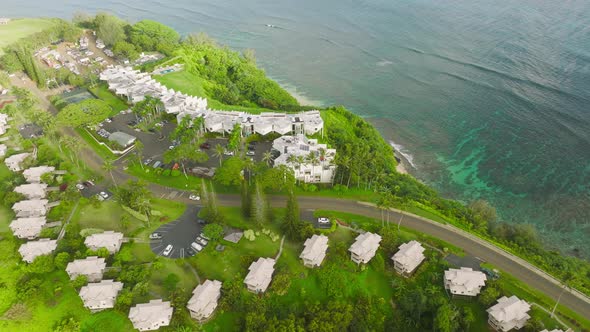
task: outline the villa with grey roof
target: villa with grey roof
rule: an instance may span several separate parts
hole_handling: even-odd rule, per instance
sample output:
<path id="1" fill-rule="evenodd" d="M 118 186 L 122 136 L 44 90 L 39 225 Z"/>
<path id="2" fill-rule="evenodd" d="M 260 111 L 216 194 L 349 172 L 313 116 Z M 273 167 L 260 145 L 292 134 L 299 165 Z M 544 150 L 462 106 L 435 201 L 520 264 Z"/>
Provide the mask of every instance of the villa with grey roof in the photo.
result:
<path id="1" fill-rule="evenodd" d="M 128 316 L 132 323 L 134 328 L 140 331 L 147 331 L 156 330 L 161 327 L 169 325 L 173 313 L 173 309 L 169 302 L 164 302 L 160 299 L 156 300 L 152 300 L 148 303 L 144 303 L 138 304 L 134 307 L 130 308 L 129 316 Z"/>
<path id="2" fill-rule="evenodd" d="M 23 171 L 23 175 L 28 183 L 37 183 L 41 182 L 41 178 L 44 174 L 53 172 L 55 171 L 55 167 L 51 166 L 39 166 L 35 167 L 32 167 L 27 169 Z"/>
<path id="3" fill-rule="evenodd" d="M 482 287 L 485 286 L 485 282 L 487 279 L 485 274 L 479 271 L 474 271 L 472 268 L 462 267 L 459 269 L 450 269 L 444 272 L 444 284 L 446 289 L 453 295 L 472 296 L 477 296 L 481 290 Z"/>
<path id="4" fill-rule="evenodd" d="M 90 283 L 80 289 L 79 295 L 85 306 L 87 308 L 92 312 L 98 312 L 107 309 L 114 308 L 118 294 L 123 289 L 123 283 L 110 280 L 103 280 L 97 283 Z"/>
<path id="5" fill-rule="evenodd" d="M 304 244 L 304 248 L 300 256 L 301 259 L 303 260 L 304 266 L 312 268 L 315 267 L 319 267 L 323 261 L 325 257 L 328 246 L 328 238 L 324 235 L 319 235 L 315 234 L 306 240 Z"/>
<path id="6" fill-rule="evenodd" d="M 528 303 L 514 296 L 508 297 L 504 296 L 497 300 L 497 304 L 491 307 L 487 310 L 488 314 L 488 322 L 495 330 L 505 332 L 515 329 L 518 330 L 525 326 L 530 317 L 528 313 L 531 307 Z"/>
<path id="7" fill-rule="evenodd" d="M 420 243 L 414 240 L 403 244 L 399 246 L 399 251 L 395 253 L 392 257 L 394 264 L 395 271 L 403 276 L 408 276 L 412 274 L 423 261 L 424 261 L 425 257 L 423 253 L 424 249 Z"/>
<path id="8" fill-rule="evenodd" d="M 66 268 L 66 271 L 72 280 L 76 279 L 78 276 L 82 275 L 87 277 L 89 282 L 97 282 L 101 280 L 103 276 L 106 266 L 105 258 L 100 258 L 96 256 L 91 256 L 84 259 L 75 260 L 69 263 Z"/>
<path id="9" fill-rule="evenodd" d="M 298 135 L 294 136 L 283 136 L 274 140 L 271 148 L 281 154 L 274 159 L 274 166 L 285 165 L 293 170 L 296 179 L 307 183 L 331 183 L 335 174 L 336 168 L 334 161 L 336 150 L 328 148 L 326 144 L 319 144 L 317 139 L 309 139 L 303 135 Z"/>
<path id="10" fill-rule="evenodd" d="M 256 293 L 264 293 L 268 287 L 271 282 L 274 269 L 275 260 L 271 258 L 260 258 L 251 264 L 249 268 L 249 272 L 246 277 L 244 281 L 249 291 Z"/>
<path id="11" fill-rule="evenodd" d="M 57 240 L 53 240 L 46 238 L 35 241 L 30 241 L 25 243 L 21 245 L 18 251 L 21 255 L 24 261 L 28 263 L 32 263 L 35 258 L 39 256 L 50 254 L 56 249 L 57 245 Z"/>
<path id="12" fill-rule="evenodd" d="M 41 199 L 46 197 L 47 184 L 41 183 L 31 183 L 27 184 L 23 184 L 18 186 L 14 188 L 14 192 L 20 193 L 28 199 L 30 200 Z"/>
<path id="13" fill-rule="evenodd" d="M 15 236 L 21 239 L 27 239 L 31 240 L 37 238 L 40 234 L 43 228 L 46 224 L 46 219 L 43 215 L 42 217 L 36 217 L 18 218 L 12 221 L 9 226 Z"/>
<path id="14" fill-rule="evenodd" d="M 21 171 L 22 169 L 22 164 L 27 158 L 31 156 L 31 153 L 22 153 L 18 154 L 12 155 L 4 159 L 5 164 L 11 171 L 16 172 Z"/>
<path id="15" fill-rule="evenodd" d="M 193 291 L 193 295 L 189 300 L 187 304 L 187 308 L 189 311 L 192 318 L 199 321 L 203 321 L 211 317 L 211 316 L 217 307 L 221 292 L 222 283 L 217 280 L 207 280 L 202 284 L 197 286 Z"/>
<path id="16" fill-rule="evenodd" d="M 85 245 L 90 249 L 95 251 L 101 248 L 105 248 L 112 254 L 118 252 L 123 242 L 123 233 L 111 231 L 105 231 L 105 232 L 89 235 L 85 240 Z"/>
<path id="17" fill-rule="evenodd" d="M 356 240 L 349 249 L 351 253 L 351 260 L 358 264 L 365 264 L 369 262 L 375 255 L 380 243 L 381 239 L 382 239 L 380 235 L 369 232 L 358 235 Z"/>
<path id="18" fill-rule="evenodd" d="M 13 211 L 15 212 L 16 216 L 20 218 L 45 216 L 49 208 L 49 203 L 47 199 L 36 199 L 32 200 L 25 200 L 17 202 L 12 206 Z"/>

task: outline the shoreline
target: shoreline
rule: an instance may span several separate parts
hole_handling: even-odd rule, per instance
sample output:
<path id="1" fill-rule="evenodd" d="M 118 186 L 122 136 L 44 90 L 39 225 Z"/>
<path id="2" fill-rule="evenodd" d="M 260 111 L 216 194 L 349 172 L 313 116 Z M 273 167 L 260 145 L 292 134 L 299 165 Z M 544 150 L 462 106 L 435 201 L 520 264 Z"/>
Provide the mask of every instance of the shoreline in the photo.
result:
<path id="1" fill-rule="evenodd" d="M 408 173 L 407 169 L 401 160 L 398 160 L 397 167 L 396 165 L 396 170 L 398 173 L 405 174 L 409 175 L 409 171 Z"/>

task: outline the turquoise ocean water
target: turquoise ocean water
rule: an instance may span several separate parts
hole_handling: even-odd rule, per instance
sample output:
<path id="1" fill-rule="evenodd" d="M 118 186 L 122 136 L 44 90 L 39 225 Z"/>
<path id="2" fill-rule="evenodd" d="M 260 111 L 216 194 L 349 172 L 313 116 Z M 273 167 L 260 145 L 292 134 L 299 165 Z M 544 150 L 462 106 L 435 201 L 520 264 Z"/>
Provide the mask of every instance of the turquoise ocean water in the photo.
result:
<path id="1" fill-rule="evenodd" d="M 75 11 L 94 13 L 105 9 L 131 21 L 147 18 L 161 21 L 184 33 L 203 31 L 235 49 L 254 48 L 260 64 L 271 77 L 302 98 L 314 104 L 342 104 L 373 122 L 387 139 L 401 151 L 411 173 L 449 197 L 466 201 L 483 197 L 497 207 L 502 220 L 535 224 L 548 244 L 590 258 L 590 157 L 590 2 L 585 0 L 550 1 L 544 0 L 398 0 L 316 1 L 302 0 L 196 1 L 114 0 L 60 1 L 21 0 L 2 3 L 1 16 L 54 16 L 70 18 Z"/>

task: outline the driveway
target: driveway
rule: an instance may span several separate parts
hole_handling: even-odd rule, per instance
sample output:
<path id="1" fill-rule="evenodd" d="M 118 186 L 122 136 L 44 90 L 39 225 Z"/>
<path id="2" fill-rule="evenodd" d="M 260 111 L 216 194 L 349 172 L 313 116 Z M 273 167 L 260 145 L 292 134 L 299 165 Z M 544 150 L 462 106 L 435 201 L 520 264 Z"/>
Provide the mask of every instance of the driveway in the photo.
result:
<path id="1" fill-rule="evenodd" d="M 196 205 L 187 205 L 186 211 L 176 220 L 161 226 L 155 232 L 162 234 L 162 239 L 152 240 L 150 242 L 150 247 L 153 252 L 158 255 L 163 256 L 162 253 L 170 243 L 173 247 L 171 254 L 163 257 L 174 258 L 180 258 L 190 256 L 190 245 L 200 233 L 203 226 L 197 223 L 197 215 L 200 209 L 200 207 Z"/>

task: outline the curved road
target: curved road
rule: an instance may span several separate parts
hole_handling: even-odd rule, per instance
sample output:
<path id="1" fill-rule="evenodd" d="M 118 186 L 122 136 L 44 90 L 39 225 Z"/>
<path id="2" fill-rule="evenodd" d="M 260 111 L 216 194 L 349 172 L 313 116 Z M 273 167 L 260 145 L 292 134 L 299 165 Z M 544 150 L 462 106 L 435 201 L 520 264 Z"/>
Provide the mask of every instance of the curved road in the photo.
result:
<path id="1" fill-rule="evenodd" d="M 519 279 L 533 288 L 539 290 L 555 300 L 562 294 L 560 303 L 568 307 L 584 317 L 590 317 L 590 299 L 584 295 L 574 290 L 564 290 L 559 281 L 535 267 L 531 264 L 473 235 L 452 226 L 439 223 L 408 213 L 404 213 L 403 226 L 407 227 L 440 239 L 461 248 L 469 254 L 488 262 Z M 339 211 L 366 216 L 377 219 L 381 218 L 381 211 L 370 204 L 351 200 L 325 197 L 312 197 L 300 196 L 298 199 L 300 208 L 330 210 Z M 87 148 L 82 151 L 81 156 L 87 165 L 100 173 L 105 173 L 102 169 L 103 161 L 93 150 Z M 41 105 L 46 107 L 48 111 L 55 114 L 57 110 L 48 102 L 44 93 L 31 84 L 26 84 L 26 88 L 32 91 L 41 101 Z M 218 195 L 219 204 L 226 206 L 238 206 L 242 203 L 239 195 Z M 179 190 L 150 183 L 149 188 L 157 197 Z M 113 177 L 119 183 L 135 178 L 121 171 L 119 168 L 113 170 Z M 280 206 L 285 206 L 285 197 L 271 196 L 271 205 Z M 401 218 L 401 211 L 392 209 L 393 220 Z M 24 81 L 13 79 L 13 85 L 23 86 Z M 69 135 L 78 136 L 73 130 L 66 128 L 65 133 Z M 175 199 L 187 203 L 192 202 L 183 197 Z M 122 166 L 117 161 L 115 165 Z"/>

